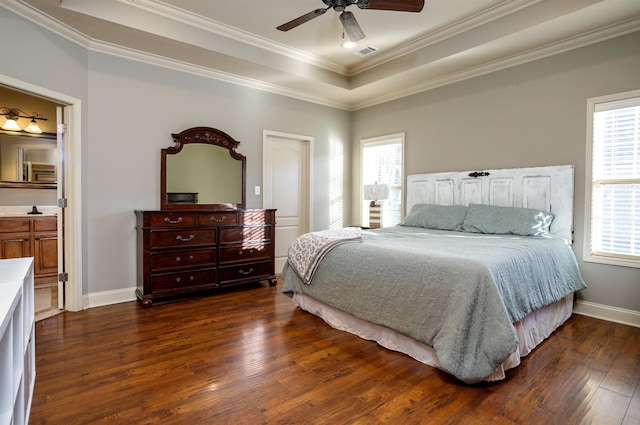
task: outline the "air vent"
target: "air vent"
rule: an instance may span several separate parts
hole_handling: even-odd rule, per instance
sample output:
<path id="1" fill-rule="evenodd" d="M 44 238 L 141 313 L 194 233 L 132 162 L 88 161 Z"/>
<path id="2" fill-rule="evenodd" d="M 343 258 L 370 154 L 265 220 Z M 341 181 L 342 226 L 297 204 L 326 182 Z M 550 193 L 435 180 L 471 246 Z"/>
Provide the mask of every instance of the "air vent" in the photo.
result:
<path id="1" fill-rule="evenodd" d="M 379 49 L 373 46 L 368 46 L 364 48 L 353 52 L 354 55 L 362 57 L 369 55 L 379 50 Z"/>

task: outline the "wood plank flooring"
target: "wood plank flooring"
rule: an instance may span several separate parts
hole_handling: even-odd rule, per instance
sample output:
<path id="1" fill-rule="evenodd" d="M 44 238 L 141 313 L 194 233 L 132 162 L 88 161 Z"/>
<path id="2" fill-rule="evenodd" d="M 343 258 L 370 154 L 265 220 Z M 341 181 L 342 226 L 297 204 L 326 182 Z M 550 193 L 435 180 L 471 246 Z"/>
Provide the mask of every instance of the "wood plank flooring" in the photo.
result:
<path id="1" fill-rule="evenodd" d="M 61 314 L 36 323 L 36 383 L 29 424 L 451 424 L 640 424 L 640 329 L 576 315 L 524 360 L 503 382 L 470 386 L 406 356 L 332 328 L 314 316 L 295 308 L 287 297 L 280 293 L 281 286 L 258 285 L 203 297 L 164 303 L 145 309 L 133 302 Z"/>

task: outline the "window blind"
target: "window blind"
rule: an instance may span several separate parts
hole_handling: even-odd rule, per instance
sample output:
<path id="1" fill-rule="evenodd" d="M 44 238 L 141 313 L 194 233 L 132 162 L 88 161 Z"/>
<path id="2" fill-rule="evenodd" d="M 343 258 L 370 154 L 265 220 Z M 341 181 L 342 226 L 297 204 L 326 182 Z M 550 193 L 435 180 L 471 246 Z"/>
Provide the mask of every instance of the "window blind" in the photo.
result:
<path id="1" fill-rule="evenodd" d="M 594 108 L 593 124 L 591 232 L 591 255 L 621 258 L 640 261 L 640 97 L 599 104 Z"/>

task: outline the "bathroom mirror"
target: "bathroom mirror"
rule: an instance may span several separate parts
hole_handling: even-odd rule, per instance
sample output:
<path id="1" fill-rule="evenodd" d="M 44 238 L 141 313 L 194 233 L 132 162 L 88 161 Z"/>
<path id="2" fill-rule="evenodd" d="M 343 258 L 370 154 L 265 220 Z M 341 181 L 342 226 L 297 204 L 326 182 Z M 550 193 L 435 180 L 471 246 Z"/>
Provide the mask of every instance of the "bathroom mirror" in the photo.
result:
<path id="1" fill-rule="evenodd" d="M 161 206 L 162 210 L 195 209 L 244 209 L 246 204 L 245 180 L 246 176 L 246 157 L 236 151 L 239 142 L 220 130 L 208 127 L 194 127 L 172 135 L 174 146 L 161 150 Z"/>
<path id="2" fill-rule="evenodd" d="M 56 154 L 57 142 L 55 134 L 45 133 L 35 135 L 1 131 L 0 136 L 0 187 L 25 188 L 56 188 L 57 184 L 56 167 Z"/>

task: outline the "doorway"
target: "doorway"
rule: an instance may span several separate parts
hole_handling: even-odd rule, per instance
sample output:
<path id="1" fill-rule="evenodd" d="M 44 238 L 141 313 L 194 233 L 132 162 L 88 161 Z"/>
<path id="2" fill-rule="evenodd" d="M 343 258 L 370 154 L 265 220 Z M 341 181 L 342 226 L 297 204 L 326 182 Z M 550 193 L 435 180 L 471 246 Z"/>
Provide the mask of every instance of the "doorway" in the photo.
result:
<path id="1" fill-rule="evenodd" d="M 81 254 L 82 250 L 81 227 L 81 183 L 80 174 L 81 166 L 80 143 L 81 100 L 7 76 L 0 74 L 0 85 L 27 95 L 46 99 L 63 106 L 58 109 L 58 137 L 57 162 L 59 166 L 59 181 L 58 198 L 65 201 L 58 201 L 58 231 L 59 272 L 67 276 L 66 281 L 60 287 L 64 289 L 56 294 L 58 299 L 51 303 L 62 302 L 65 310 L 74 311 L 79 311 L 83 309 L 82 295 L 82 261 Z"/>
<path id="2" fill-rule="evenodd" d="M 311 220 L 311 210 L 310 206 L 311 194 L 311 159 L 313 148 L 313 137 L 265 130 L 263 134 L 263 208 L 276 208 L 275 274 L 280 274 L 287 260 L 287 254 L 288 248 L 295 238 L 309 231 Z"/>

